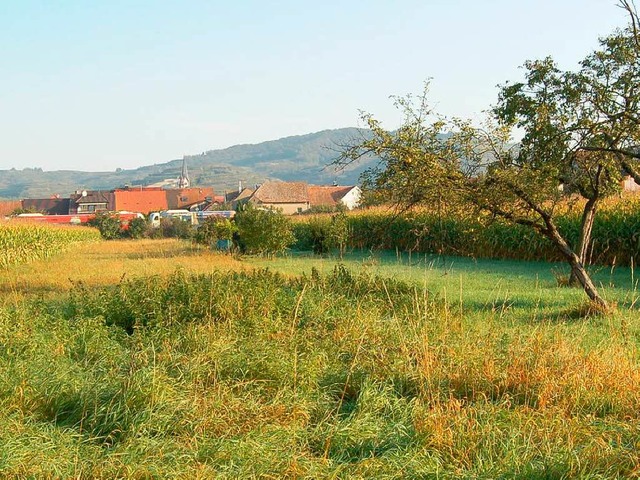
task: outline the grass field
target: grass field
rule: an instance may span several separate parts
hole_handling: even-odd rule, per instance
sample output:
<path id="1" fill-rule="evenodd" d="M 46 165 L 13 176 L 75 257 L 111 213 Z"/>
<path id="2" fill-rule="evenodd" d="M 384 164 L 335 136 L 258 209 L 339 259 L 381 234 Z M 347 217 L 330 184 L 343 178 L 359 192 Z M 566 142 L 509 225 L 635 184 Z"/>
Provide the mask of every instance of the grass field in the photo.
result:
<path id="1" fill-rule="evenodd" d="M 197 249 L 175 240 L 84 243 L 70 252 L 1 270 L 0 350 L 0 478 L 638 478 L 640 471 L 640 399 L 639 340 L 635 274 L 631 269 L 602 269 L 595 274 L 608 299 L 618 303 L 618 313 L 609 317 L 579 318 L 584 296 L 579 290 L 558 287 L 553 272 L 563 267 L 544 263 L 353 253 L 341 260 L 296 255 L 272 260 L 253 258 L 236 259 Z"/>

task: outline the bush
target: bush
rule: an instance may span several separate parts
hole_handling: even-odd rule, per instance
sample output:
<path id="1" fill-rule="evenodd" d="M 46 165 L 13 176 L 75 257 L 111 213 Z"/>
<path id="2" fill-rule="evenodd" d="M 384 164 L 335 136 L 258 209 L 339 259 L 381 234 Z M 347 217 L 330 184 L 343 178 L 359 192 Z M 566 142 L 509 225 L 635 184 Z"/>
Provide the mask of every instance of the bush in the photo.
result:
<path id="1" fill-rule="evenodd" d="M 349 220 L 346 213 L 342 212 L 329 217 L 325 217 L 318 216 L 310 218 L 307 222 L 298 222 L 295 226 L 295 236 L 297 240 L 295 247 L 301 250 L 311 250 L 316 254 L 326 254 L 337 248 L 341 257 L 346 249 L 349 239 Z"/>
<path id="2" fill-rule="evenodd" d="M 190 239 L 194 236 L 194 231 L 190 223 L 180 219 L 168 217 L 160 219 L 160 225 L 159 230 L 161 234 L 161 237 L 168 238 L 173 238 Z"/>
<path id="3" fill-rule="evenodd" d="M 281 252 L 294 243 L 295 239 L 289 219 L 280 212 L 275 210 L 258 210 L 250 204 L 247 204 L 242 211 L 238 212 L 235 218 L 238 231 L 233 240 L 243 253 L 272 255 Z"/>
<path id="4" fill-rule="evenodd" d="M 199 227 L 193 239 L 198 243 L 206 245 L 210 247 L 215 247 L 220 240 L 227 241 L 232 240 L 234 234 L 237 230 L 237 226 L 227 218 L 223 219 L 214 217 L 210 217 Z"/>
<path id="5" fill-rule="evenodd" d="M 133 239 L 139 239 L 148 236 L 149 225 L 146 219 L 142 218 L 134 218 L 129 222 L 127 232 L 127 236 Z"/>
<path id="6" fill-rule="evenodd" d="M 108 240 L 120 238 L 124 235 L 121 227 L 121 223 L 118 215 L 108 212 L 98 212 L 95 217 L 88 222 L 89 225 L 98 228 L 103 238 Z"/>

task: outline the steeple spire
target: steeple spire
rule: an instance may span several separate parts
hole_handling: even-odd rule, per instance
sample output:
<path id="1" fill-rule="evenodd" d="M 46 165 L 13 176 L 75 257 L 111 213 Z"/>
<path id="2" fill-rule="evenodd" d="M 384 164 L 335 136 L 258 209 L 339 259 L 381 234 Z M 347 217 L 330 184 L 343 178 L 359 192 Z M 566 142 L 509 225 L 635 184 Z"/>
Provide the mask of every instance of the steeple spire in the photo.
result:
<path id="1" fill-rule="evenodd" d="M 181 174 L 178 180 L 178 187 L 181 188 L 188 188 L 190 184 L 190 182 L 188 174 L 187 166 L 185 157 L 183 157 L 183 161 Z"/>

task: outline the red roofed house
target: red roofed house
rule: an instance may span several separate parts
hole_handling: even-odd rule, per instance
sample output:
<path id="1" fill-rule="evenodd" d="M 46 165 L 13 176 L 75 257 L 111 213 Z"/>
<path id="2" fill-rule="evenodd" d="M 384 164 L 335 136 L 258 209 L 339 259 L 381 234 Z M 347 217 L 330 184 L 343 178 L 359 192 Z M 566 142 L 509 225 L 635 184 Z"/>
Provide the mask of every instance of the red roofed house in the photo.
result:
<path id="1" fill-rule="evenodd" d="M 308 185 L 309 201 L 311 207 L 322 206 L 336 207 L 340 203 L 350 210 L 359 206 L 361 197 L 361 189 L 357 186 L 326 186 Z"/>
<path id="2" fill-rule="evenodd" d="M 192 188 L 172 189 L 165 190 L 166 194 L 167 204 L 167 209 L 184 209 L 196 204 L 206 201 L 213 201 L 214 197 L 214 191 L 212 187 L 190 187 Z"/>
<path id="3" fill-rule="evenodd" d="M 126 187 L 128 188 L 114 190 L 115 200 L 115 211 L 126 211 L 137 212 L 145 214 L 156 211 L 167 210 L 168 206 L 166 191 L 159 187 Z"/>

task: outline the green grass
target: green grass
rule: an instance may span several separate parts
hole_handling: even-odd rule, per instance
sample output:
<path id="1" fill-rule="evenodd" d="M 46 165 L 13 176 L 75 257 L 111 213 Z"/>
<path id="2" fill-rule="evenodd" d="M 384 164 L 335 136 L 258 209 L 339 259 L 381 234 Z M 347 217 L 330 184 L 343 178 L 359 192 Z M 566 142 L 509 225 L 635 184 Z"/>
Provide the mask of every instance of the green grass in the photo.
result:
<path id="1" fill-rule="evenodd" d="M 253 266 L 270 268 L 293 275 L 299 275 L 314 268 L 321 272 L 329 272 L 340 263 L 355 272 L 366 272 L 411 283 L 425 288 L 453 306 L 460 307 L 469 315 L 501 312 L 505 318 L 513 318 L 524 321 L 547 320 L 569 320 L 576 308 L 583 304 L 586 298 L 584 292 L 578 288 L 558 288 L 557 275 L 566 276 L 569 272 L 567 264 L 530 261 L 480 259 L 461 257 L 387 252 L 354 251 L 341 258 L 335 257 L 319 257 L 304 253 L 295 253 L 270 261 L 258 258 L 247 259 Z M 607 300 L 617 303 L 622 311 L 632 310 L 632 315 L 638 299 L 637 273 L 629 267 L 602 267 L 594 266 L 591 270 L 595 282 Z"/>
<path id="2" fill-rule="evenodd" d="M 584 301 L 580 290 L 556 287 L 551 264 L 406 256 L 354 253 L 341 260 L 295 256 L 269 261 L 253 258 L 242 261 L 268 270 L 192 274 L 184 269 L 168 275 L 124 279 L 113 285 L 78 284 L 72 292 L 4 304 L 0 314 L 0 478 L 606 478 L 633 478 L 640 469 L 638 315 L 629 307 L 634 295 L 630 269 L 597 272 L 608 298 L 621 304 L 616 316 L 581 319 L 572 314 Z"/>

